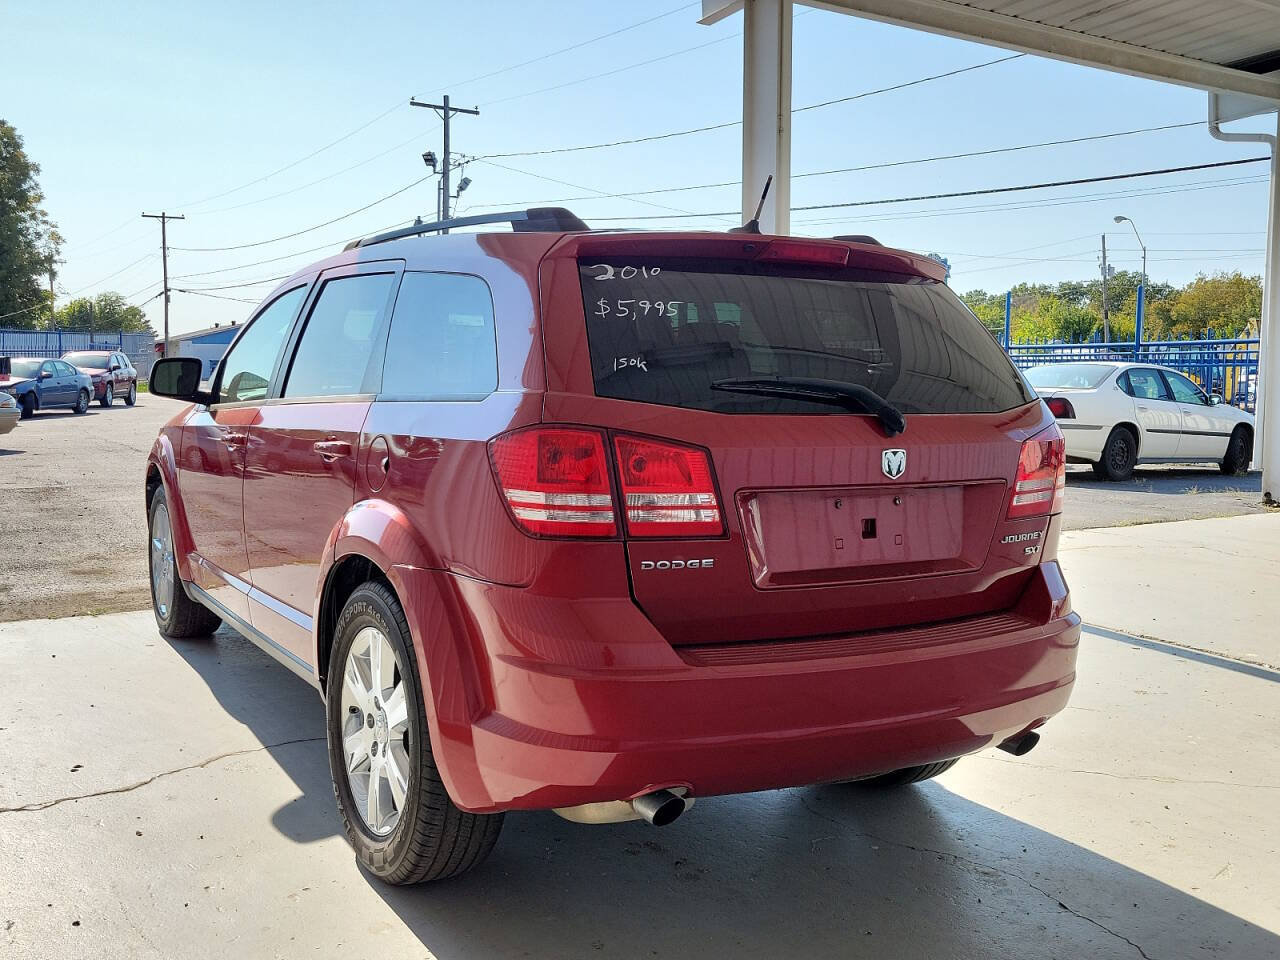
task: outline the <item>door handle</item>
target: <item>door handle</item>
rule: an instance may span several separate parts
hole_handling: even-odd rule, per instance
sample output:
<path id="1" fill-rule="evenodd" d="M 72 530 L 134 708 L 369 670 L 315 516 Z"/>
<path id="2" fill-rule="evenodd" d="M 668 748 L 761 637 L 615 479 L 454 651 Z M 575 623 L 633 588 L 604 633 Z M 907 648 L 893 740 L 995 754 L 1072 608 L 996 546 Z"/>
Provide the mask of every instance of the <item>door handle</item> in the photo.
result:
<path id="1" fill-rule="evenodd" d="M 350 458 L 353 452 L 351 444 L 345 441 L 328 440 L 315 442 L 312 449 L 328 464 L 342 458 Z"/>
<path id="2" fill-rule="evenodd" d="M 1138 405 L 1137 410 L 1141 412 L 1148 412 L 1148 406 Z"/>
<path id="3" fill-rule="evenodd" d="M 222 440 L 227 449 L 233 452 L 238 448 L 246 444 L 247 437 L 247 433 L 242 433 L 224 432 Z"/>

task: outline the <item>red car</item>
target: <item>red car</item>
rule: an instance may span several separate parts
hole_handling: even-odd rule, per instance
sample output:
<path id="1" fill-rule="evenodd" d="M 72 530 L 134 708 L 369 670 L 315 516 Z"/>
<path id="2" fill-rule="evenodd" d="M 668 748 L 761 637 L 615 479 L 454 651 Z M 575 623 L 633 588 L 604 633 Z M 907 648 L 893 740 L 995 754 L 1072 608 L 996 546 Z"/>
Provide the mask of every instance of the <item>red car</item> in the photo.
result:
<path id="1" fill-rule="evenodd" d="M 122 352 L 93 350 L 67 353 L 61 359 L 71 364 L 90 376 L 94 391 L 94 398 L 104 407 L 111 407 L 115 398 L 123 398 L 127 406 L 134 406 L 137 396 L 137 372 L 128 357 Z"/>
<path id="2" fill-rule="evenodd" d="M 567 211 L 542 209 L 452 222 L 454 226 L 508 219 L 514 231 L 423 237 L 435 224 L 363 240 L 281 283 L 231 344 L 206 394 L 198 359 L 159 360 L 150 379 L 153 392 L 194 401 L 155 440 L 146 477 L 153 601 L 163 635 L 203 637 L 225 621 L 317 687 L 327 703 L 329 750 L 339 808 L 360 861 L 385 881 L 404 884 L 462 873 L 490 852 L 507 809 L 550 809 L 577 822 L 673 821 L 696 797 L 836 781 L 886 786 L 920 781 L 989 746 L 1024 753 L 1071 692 L 1080 628 L 1056 557 L 1064 483 L 1064 442 L 1053 417 L 985 329 L 944 284 L 938 262 L 870 242 L 716 233 L 591 232 Z"/>

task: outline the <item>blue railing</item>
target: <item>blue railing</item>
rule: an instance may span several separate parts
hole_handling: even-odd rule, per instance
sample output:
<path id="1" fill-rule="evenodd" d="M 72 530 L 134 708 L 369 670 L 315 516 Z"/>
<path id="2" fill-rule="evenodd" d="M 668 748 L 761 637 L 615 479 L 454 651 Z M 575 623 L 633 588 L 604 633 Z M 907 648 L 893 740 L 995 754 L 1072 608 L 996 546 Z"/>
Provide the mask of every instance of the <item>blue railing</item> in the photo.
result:
<path id="1" fill-rule="evenodd" d="M 1081 361 L 1127 361 L 1157 364 L 1179 370 L 1198 383 L 1206 392 L 1222 396 L 1225 401 L 1252 412 L 1255 404 L 1260 340 L 1242 338 L 1226 340 L 1216 339 L 1144 342 L 1026 343 L 1014 343 L 1006 347 L 1015 364 L 1024 369 L 1045 364 Z"/>
<path id="2" fill-rule="evenodd" d="M 68 352 L 86 350 L 113 350 L 125 353 L 143 376 L 148 376 L 154 356 L 154 339 L 150 333 L 97 332 L 65 330 L 21 330 L 0 328 L 0 356 L 21 357 L 59 358 Z"/>

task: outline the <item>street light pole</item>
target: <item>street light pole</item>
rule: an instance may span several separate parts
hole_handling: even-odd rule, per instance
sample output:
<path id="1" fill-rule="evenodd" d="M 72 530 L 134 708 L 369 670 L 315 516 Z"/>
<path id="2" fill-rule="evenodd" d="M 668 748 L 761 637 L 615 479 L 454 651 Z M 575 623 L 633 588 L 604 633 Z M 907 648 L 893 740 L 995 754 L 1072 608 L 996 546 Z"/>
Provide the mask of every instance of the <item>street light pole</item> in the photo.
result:
<path id="1" fill-rule="evenodd" d="M 1142 284 L 1145 289 L 1147 282 L 1147 249 L 1140 236 L 1135 224 L 1129 217 L 1118 215 L 1113 218 L 1116 224 L 1124 222 L 1129 222 L 1142 251 Z"/>

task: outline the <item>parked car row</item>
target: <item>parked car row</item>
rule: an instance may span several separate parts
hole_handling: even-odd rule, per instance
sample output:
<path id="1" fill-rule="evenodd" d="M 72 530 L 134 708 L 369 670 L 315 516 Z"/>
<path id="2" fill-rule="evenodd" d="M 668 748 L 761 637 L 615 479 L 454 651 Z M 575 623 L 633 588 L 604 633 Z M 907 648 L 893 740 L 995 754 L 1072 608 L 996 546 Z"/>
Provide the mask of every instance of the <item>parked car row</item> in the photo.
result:
<path id="1" fill-rule="evenodd" d="M 0 358 L 0 395 L 6 395 L 14 401 L 22 419 L 30 419 L 38 410 L 69 407 L 77 413 L 84 413 L 95 399 L 102 407 L 110 407 L 118 397 L 129 407 L 136 403 L 138 374 L 127 355 L 118 351 L 96 350 L 68 353 L 60 359 L 38 358 Z M 0 425 L 0 432 L 6 432 Z"/>

